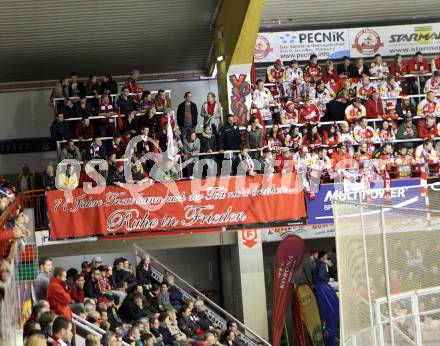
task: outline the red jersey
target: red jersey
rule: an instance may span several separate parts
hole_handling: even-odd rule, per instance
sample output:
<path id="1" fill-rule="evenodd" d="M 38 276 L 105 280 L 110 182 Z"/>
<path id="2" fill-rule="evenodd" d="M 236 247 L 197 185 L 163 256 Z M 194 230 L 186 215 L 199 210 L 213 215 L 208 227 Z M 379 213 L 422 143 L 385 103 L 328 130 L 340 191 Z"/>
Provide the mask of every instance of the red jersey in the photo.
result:
<path id="1" fill-rule="evenodd" d="M 370 160 L 372 155 L 367 152 L 368 153 L 364 153 L 356 152 L 353 157 L 356 161 L 361 169 L 364 167 L 365 162 Z"/>
<path id="2" fill-rule="evenodd" d="M 310 63 L 304 67 L 304 78 L 306 81 L 310 81 L 315 78 L 321 78 L 321 67 L 318 65 L 311 65 Z"/>
<path id="3" fill-rule="evenodd" d="M 339 143 L 339 135 L 337 132 L 333 133 L 329 133 L 329 131 L 324 131 L 323 136 L 323 142 L 324 144 L 329 146 L 330 147 L 336 147 Z"/>
<path id="4" fill-rule="evenodd" d="M 435 69 L 436 70 L 440 70 L 440 56 L 436 57 L 433 61 L 433 66 Z"/>
<path id="5" fill-rule="evenodd" d="M 411 59 L 408 66 L 409 72 L 415 71 L 418 72 L 424 72 L 429 73 L 430 71 L 429 65 L 427 61 L 424 59 L 423 58 L 422 62 L 417 62 L 415 58 Z"/>
<path id="6" fill-rule="evenodd" d="M 419 124 L 418 130 L 418 134 L 419 138 L 426 139 L 437 137 L 439 136 L 437 126 L 434 124 L 432 127 L 428 128 L 425 121 L 420 121 Z"/>
<path id="7" fill-rule="evenodd" d="M 332 155 L 331 160 L 332 158 L 333 168 L 339 167 L 337 168 L 343 168 L 348 169 L 353 167 L 353 160 L 350 154 L 347 152 L 346 151 L 344 155 L 340 155 L 339 152 L 339 151 L 335 151 Z M 341 164 L 337 164 L 343 161 L 344 161 L 343 165 L 341 167 Z"/>
<path id="8" fill-rule="evenodd" d="M 299 121 L 301 124 L 316 123 L 320 121 L 320 112 L 316 105 L 314 104 L 308 104 L 310 105 L 306 107 L 302 107 L 299 113 Z"/>
<path id="9" fill-rule="evenodd" d="M 405 79 L 401 77 L 407 74 L 408 74 L 408 68 L 407 64 L 402 62 L 400 66 L 397 66 L 396 63 L 393 62 L 390 66 L 390 75 L 398 78 L 398 80 L 400 80 Z"/>

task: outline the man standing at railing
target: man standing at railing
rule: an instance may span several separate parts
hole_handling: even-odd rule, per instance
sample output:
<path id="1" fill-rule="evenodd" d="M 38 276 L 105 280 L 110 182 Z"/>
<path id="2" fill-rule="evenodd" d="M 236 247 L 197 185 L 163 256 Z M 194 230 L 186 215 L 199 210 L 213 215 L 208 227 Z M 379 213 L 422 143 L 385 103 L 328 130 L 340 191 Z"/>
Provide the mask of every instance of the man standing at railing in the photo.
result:
<path id="1" fill-rule="evenodd" d="M 78 78 L 78 74 L 75 72 L 71 72 L 70 77 L 69 92 L 69 96 L 72 97 L 77 97 L 80 95 L 84 95 L 86 94 L 86 90 L 83 82 L 79 81 Z"/>
<path id="2" fill-rule="evenodd" d="M 61 110 L 57 115 L 50 128 L 51 138 L 55 141 L 59 141 L 72 139 L 73 135 L 71 127 L 69 123 L 64 121 L 64 115 Z"/>
<path id="3" fill-rule="evenodd" d="M 192 102 L 192 92 L 186 92 L 184 96 L 184 102 L 180 103 L 177 109 L 177 123 L 181 131 L 181 136 L 182 140 L 185 138 L 187 133 L 197 126 L 197 122 L 198 112 L 196 104 Z"/>
<path id="4" fill-rule="evenodd" d="M 225 123 L 219 132 L 219 150 L 222 154 L 225 151 L 239 151 L 241 144 L 241 136 L 239 128 L 235 123 L 234 116 L 233 114 L 229 114 Z M 229 163 L 229 171 L 225 172 L 222 166 L 222 173 L 224 174 L 231 175 L 232 163 L 237 157 L 239 155 L 236 153 L 229 153 L 224 155 L 225 162 L 227 159 Z"/>
<path id="5" fill-rule="evenodd" d="M 117 101 L 117 106 L 119 110 L 120 114 L 128 115 L 131 113 L 136 113 L 136 111 L 138 107 L 134 99 L 130 94 L 130 89 L 126 86 L 124 86 L 121 91 L 121 95 L 119 97 Z"/>
<path id="6" fill-rule="evenodd" d="M 419 79 L 413 78 L 407 78 L 409 90 L 409 94 L 418 94 L 421 89 L 422 91 L 425 81 L 425 77 L 424 75 L 430 72 L 430 68 L 428 63 L 421 52 L 416 52 L 413 58 L 408 63 L 409 74 L 420 75 Z"/>

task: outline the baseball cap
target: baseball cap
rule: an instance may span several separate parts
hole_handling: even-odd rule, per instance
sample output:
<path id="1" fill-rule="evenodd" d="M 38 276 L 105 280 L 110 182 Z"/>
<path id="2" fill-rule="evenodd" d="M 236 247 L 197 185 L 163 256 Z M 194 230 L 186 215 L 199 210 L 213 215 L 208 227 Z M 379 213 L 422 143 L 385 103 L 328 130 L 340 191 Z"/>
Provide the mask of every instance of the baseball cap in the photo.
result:
<path id="1" fill-rule="evenodd" d="M 99 256 L 95 256 L 94 258 L 93 256 L 92 262 L 95 263 L 102 263 L 103 261 L 101 257 Z"/>

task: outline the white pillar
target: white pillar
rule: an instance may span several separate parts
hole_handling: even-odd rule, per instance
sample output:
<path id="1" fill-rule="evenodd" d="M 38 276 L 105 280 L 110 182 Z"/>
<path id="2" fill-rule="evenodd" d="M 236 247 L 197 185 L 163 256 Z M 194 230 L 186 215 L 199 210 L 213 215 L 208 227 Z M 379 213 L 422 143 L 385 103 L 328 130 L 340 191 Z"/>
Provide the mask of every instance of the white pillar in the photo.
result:
<path id="1" fill-rule="evenodd" d="M 268 339 L 268 323 L 266 297 L 264 271 L 264 266 L 261 231 L 253 230 L 244 230 L 237 233 L 238 239 L 238 251 L 240 275 L 242 306 L 244 324 L 254 331 L 263 338 Z"/>

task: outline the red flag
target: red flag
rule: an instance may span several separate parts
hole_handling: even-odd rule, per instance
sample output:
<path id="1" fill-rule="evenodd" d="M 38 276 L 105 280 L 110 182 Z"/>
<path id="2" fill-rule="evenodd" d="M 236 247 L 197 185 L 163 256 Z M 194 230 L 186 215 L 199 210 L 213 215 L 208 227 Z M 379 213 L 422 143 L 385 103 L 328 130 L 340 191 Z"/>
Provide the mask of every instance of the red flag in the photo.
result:
<path id="1" fill-rule="evenodd" d="M 390 202 L 391 200 L 391 181 L 390 176 L 387 170 L 385 170 L 384 173 L 384 186 L 385 190 L 384 195 L 384 202 Z"/>
<path id="2" fill-rule="evenodd" d="M 291 292 L 294 284 L 293 279 L 295 273 L 301 264 L 303 258 L 306 251 L 303 239 L 295 235 L 289 235 L 281 241 L 276 254 L 275 267 L 275 274 L 273 291 L 272 310 L 272 328 L 273 346 L 279 346 L 280 339 L 282 334 L 290 299 Z"/>
<path id="3" fill-rule="evenodd" d="M 257 84 L 256 83 L 257 78 L 256 71 L 255 63 L 254 58 L 253 58 L 252 62 L 250 76 L 252 86 L 253 85 Z"/>
<path id="4" fill-rule="evenodd" d="M 117 124 L 117 128 L 120 130 L 122 130 L 123 126 L 123 121 L 121 115 L 120 110 L 118 111 Z M 126 116 L 128 116 L 127 114 Z"/>

